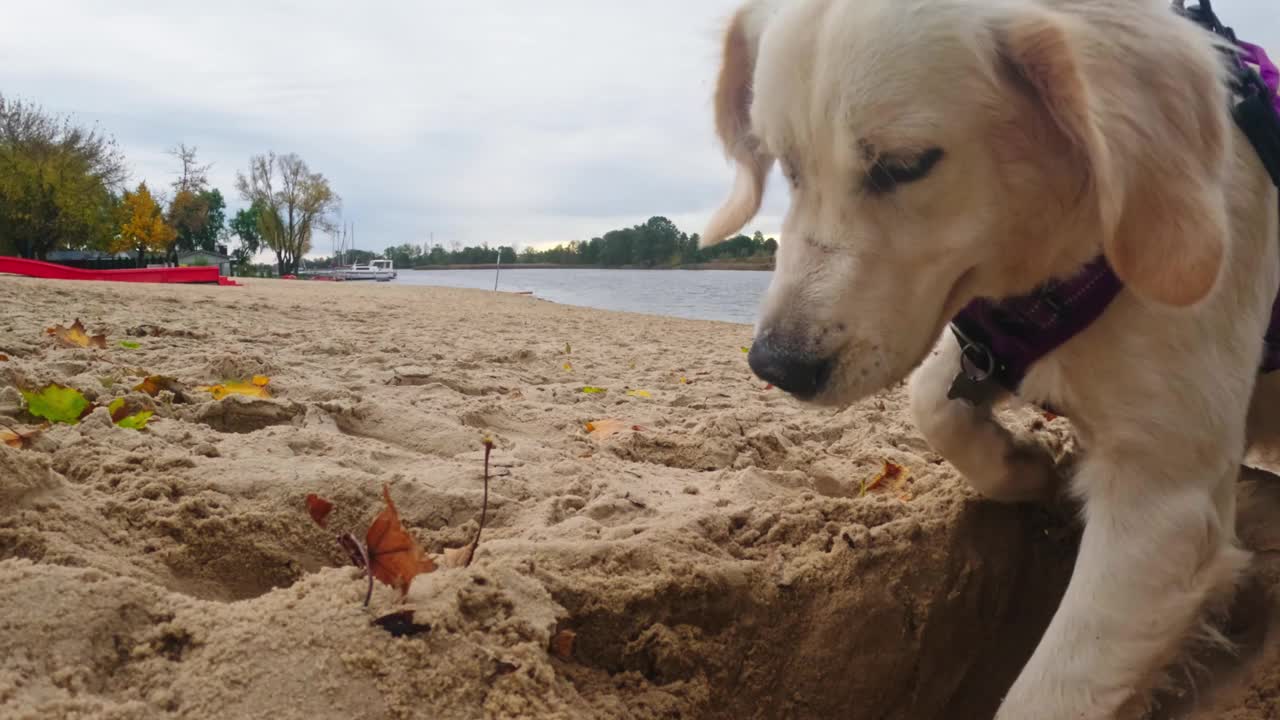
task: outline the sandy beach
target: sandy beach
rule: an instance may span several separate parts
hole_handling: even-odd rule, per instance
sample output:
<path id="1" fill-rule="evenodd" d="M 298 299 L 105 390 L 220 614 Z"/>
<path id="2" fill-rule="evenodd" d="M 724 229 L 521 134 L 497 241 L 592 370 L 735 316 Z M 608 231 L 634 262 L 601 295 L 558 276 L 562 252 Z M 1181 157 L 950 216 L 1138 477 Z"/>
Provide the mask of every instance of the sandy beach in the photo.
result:
<path id="1" fill-rule="evenodd" d="M 35 426 L 19 392 L 60 382 L 104 406 L 117 397 L 154 415 L 143 431 L 117 427 L 105 406 L 74 425 L 54 425 L 19 449 L 0 444 L 0 718 L 733 718 L 988 719 L 1049 620 L 1069 575 L 1079 534 L 1070 508 L 1000 506 L 978 497 L 914 430 L 901 386 L 842 411 L 805 407 L 753 377 L 745 362 L 750 326 L 597 311 L 490 292 L 371 284 L 250 281 L 240 288 L 53 282 L 0 276 L 0 422 L 20 429 Z M 1257 555 L 1257 579 L 1242 596 L 1240 661 L 1206 660 L 1219 683 L 1196 676 L 1206 719 L 1280 719 L 1280 644 L 1261 622 L 1275 604 L 1280 567 L 1280 486 L 1243 478 L 1240 536 Z M 388 487 L 407 530 L 430 554 L 466 544 L 480 520 L 485 436 L 494 442 L 487 523 L 473 565 L 417 575 L 405 599 L 379 582 L 365 608 L 366 580 L 334 540 L 339 527 L 363 537 Z M 1069 422 L 1024 407 L 1005 415 L 1069 462 L 1074 448 Z M 60 348 L 44 329 L 76 320 L 107 337 L 106 349 Z M 213 396 L 194 388 L 256 376 L 268 377 L 271 397 Z M 328 529 L 311 522 L 304 499 L 311 492 L 335 503 Z M 396 637 L 374 620 L 406 609 L 413 631 Z M 132 388 L 154 374 L 177 381 L 156 397 Z M 1154 717 L 1181 717 L 1173 700 Z M 616 434 L 587 431 L 616 419 Z"/>

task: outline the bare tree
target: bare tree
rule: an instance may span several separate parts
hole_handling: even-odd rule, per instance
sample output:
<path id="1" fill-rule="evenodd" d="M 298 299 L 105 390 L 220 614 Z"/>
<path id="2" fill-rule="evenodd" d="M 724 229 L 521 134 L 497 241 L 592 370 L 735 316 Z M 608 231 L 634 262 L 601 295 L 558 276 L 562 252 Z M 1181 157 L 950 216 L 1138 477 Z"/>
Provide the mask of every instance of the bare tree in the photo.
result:
<path id="1" fill-rule="evenodd" d="M 197 161 L 197 147 L 193 146 L 189 147 L 182 143 L 166 152 L 178 160 L 181 166 L 179 177 L 173 184 L 176 194 L 186 191 L 197 194 L 208 187 L 208 171 L 212 168 L 212 164 L 200 165 Z"/>
<path id="2" fill-rule="evenodd" d="M 332 217 L 340 208 L 341 200 L 321 173 L 312 173 L 303 160 L 294 153 L 278 156 L 273 153 L 251 157 L 248 175 L 237 173 L 237 188 L 242 198 L 249 203 L 260 203 L 259 227 L 263 241 L 276 255 L 280 275 L 296 273 L 301 259 L 310 251 L 313 234 L 317 231 L 326 232 L 335 228 Z"/>

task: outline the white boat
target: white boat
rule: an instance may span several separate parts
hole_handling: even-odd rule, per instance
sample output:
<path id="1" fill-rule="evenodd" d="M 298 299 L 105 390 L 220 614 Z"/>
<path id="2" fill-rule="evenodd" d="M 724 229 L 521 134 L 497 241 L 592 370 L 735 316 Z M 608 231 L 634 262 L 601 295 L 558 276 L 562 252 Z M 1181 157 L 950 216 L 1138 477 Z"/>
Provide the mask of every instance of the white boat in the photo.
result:
<path id="1" fill-rule="evenodd" d="M 392 259 L 375 259 L 367 264 L 354 264 L 350 266 L 321 270 L 302 271 L 301 275 L 316 279 L 328 279 L 340 281 L 372 280 L 380 282 L 388 282 L 398 277 Z"/>
<path id="2" fill-rule="evenodd" d="M 367 264 L 354 264 L 350 267 L 338 269 L 344 280 L 373 280 L 381 282 L 386 282 L 396 278 L 397 274 L 391 259 L 376 259 Z"/>

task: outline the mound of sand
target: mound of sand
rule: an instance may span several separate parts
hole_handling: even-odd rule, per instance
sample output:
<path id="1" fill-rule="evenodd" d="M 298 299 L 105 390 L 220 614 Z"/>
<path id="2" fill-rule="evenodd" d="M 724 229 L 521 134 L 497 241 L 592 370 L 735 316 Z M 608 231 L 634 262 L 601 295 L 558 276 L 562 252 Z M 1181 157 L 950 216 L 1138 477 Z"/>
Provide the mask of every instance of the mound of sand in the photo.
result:
<path id="1" fill-rule="evenodd" d="M 118 396 L 157 412 L 146 432 L 119 429 L 101 409 L 76 426 L 54 426 L 27 449 L 0 449 L 0 718 L 827 718 L 909 719 L 989 717 L 1050 617 L 1069 575 L 1078 538 L 1070 510 L 999 506 L 979 499 L 912 429 L 899 388 L 840 412 L 803 407 L 751 377 L 740 349 L 750 341 L 750 327 L 601 312 L 494 293 L 375 285 L 254 282 L 243 288 L 153 287 L 1 279 L 0 420 L 27 423 L 17 389 L 62 382 L 101 402 Z M 335 501 L 334 525 L 364 532 L 388 484 L 407 528 L 432 553 L 467 542 L 478 524 L 482 482 L 482 437 L 496 440 L 488 524 L 473 566 L 418 576 L 403 606 L 385 585 L 362 607 L 365 583 L 333 539 L 308 518 L 303 498 L 312 491 Z M 1280 681 L 1272 645 L 1247 646 L 1247 670 L 1210 717 L 1249 720 L 1280 717 Z M 1249 478 L 1241 518 L 1267 583 L 1278 579 L 1280 487 Z M 274 398 L 144 395 L 129 389 L 149 374 L 171 375 L 188 387 L 257 374 L 270 375 Z M 55 348 L 43 328 L 77 318 L 110 338 L 106 351 Z M 1068 424 L 1024 410 L 1008 417 L 1062 455 L 1072 450 Z M 419 632 L 395 638 L 372 620 L 408 608 Z M 862 491 L 887 460 L 907 468 L 910 480 Z M 608 418 L 641 427 L 598 440 L 584 424 Z M 1264 581 L 1246 596 L 1254 620 L 1273 602 Z M 1266 631 L 1246 622 L 1235 628 L 1247 640 Z M 128 336 L 148 324 L 169 333 Z"/>

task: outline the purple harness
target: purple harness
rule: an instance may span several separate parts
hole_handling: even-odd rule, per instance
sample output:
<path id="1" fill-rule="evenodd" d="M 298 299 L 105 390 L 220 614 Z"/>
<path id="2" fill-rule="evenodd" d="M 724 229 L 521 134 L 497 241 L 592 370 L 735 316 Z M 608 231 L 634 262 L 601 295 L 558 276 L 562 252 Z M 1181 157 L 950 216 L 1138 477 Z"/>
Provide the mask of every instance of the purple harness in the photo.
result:
<path id="1" fill-rule="evenodd" d="M 1016 393 L 1029 367 L 1093 323 L 1124 287 L 1105 258 L 1101 254 L 1068 280 L 1048 283 L 1023 296 L 993 300 L 977 299 L 962 309 L 950 324 L 962 350 L 962 368 L 951 385 L 948 397 L 982 405 L 1003 389 Z M 1280 188 L 1280 71 L 1259 46 L 1238 40 L 1231 29 L 1221 25 L 1207 0 L 1201 0 L 1200 7 L 1178 11 L 1235 43 L 1240 50 L 1230 55 L 1235 73 L 1234 91 L 1240 98 L 1232 113 L 1237 123 L 1252 142 L 1275 184 Z M 1265 373 L 1280 370 L 1280 297 L 1276 298 L 1267 330 L 1260 372 Z"/>

